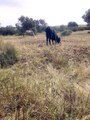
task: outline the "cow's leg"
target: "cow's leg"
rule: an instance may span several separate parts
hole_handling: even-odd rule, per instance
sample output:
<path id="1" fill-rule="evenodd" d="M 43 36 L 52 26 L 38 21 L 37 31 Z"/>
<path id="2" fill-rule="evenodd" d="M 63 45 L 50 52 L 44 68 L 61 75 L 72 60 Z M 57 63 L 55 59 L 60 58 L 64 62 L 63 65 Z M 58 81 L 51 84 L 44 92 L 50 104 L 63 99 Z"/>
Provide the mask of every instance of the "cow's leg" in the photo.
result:
<path id="1" fill-rule="evenodd" d="M 55 40 L 55 44 L 57 44 L 57 40 Z"/>
<path id="2" fill-rule="evenodd" d="M 46 45 L 48 45 L 48 36 L 46 39 Z"/>
<path id="3" fill-rule="evenodd" d="M 54 44 L 54 40 L 52 38 L 52 44 Z"/>
<path id="4" fill-rule="evenodd" d="M 49 43 L 51 46 L 51 39 L 49 37 Z"/>
<path id="5" fill-rule="evenodd" d="M 55 44 L 57 44 L 57 36 L 55 34 Z"/>

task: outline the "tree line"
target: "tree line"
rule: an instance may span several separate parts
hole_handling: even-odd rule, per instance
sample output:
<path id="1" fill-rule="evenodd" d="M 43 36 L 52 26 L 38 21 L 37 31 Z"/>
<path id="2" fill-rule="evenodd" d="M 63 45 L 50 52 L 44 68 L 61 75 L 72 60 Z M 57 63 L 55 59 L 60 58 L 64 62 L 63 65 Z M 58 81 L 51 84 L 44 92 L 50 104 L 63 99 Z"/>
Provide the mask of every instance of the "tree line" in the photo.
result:
<path id="1" fill-rule="evenodd" d="M 88 9 L 82 17 L 82 19 L 88 24 L 86 25 L 78 25 L 75 21 L 71 21 L 66 25 L 54 26 L 54 28 L 56 31 L 60 31 L 61 32 L 65 34 L 63 35 L 69 35 L 73 30 L 73 32 L 86 30 L 90 30 L 90 9 Z"/>
<path id="2" fill-rule="evenodd" d="M 44 31 L 47 26 L 48 25 L 44 19 L 35 20 L 35 19 L 27 17 L 28 16 L 24 17 L 26 16 L 22 16 L 18 18 L 18 22 L 14 25 L 16 26 L 14 27 L 10 25 L 5 27 L 0 27 L 0 35 L 15 35 L 13 34 L 18 35 L 23 35 L 23 37 L 28 30 L 30 32 L 31 31 L 36 35 L 38 33 L 40 33 Z M 69 30 L 70 32 L 70 30 L 75 32 L 76 31 L 81 30 L 79 31 L 84 30 L 90 30 L 90 9 L 88 9 L 82 17 L 82 18 L 87 24 L 87 26 L 79 26 L 75 21 L 71 21 L 66 25 L 55 26 L 54 29 L 57 31 L 61 31 L 61 32 L 65 30 Z"/>
<path id="3" fill-rule="evenodd" d="M 12 25 L 4 27 L 0 27 L 0 35 L 15 35 L 13 34 L 20 35 L 25 35 L 26 31 L 29 31 L 27 30 L 34 32 L 32 33 L 37 34 L 39 31 L 39 33 L 44 31 L 47 25 L 47 24 L 44 19 L 35 20 L 32 18 L 27 17 L 23 16 L 22 15 L 19 19 L 18 17 L 18 23 L 15 24 L 15 27 L 11 26 Z"/>

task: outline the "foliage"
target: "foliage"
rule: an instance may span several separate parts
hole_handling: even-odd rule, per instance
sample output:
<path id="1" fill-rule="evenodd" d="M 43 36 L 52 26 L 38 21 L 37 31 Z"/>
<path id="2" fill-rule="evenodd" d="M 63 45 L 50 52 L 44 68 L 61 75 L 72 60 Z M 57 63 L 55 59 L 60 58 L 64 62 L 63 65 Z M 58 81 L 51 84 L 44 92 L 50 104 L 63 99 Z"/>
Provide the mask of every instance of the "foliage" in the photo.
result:
<path id="1" fill-rule="evenodd" d="M 59 25 L 61 26 L 56 26 L 52 27 L 58 32 L 61 32 L 70 30 L 74 32 L 79 31 L 90 30 L 90 26 L 88 25 L 80 25 L 72 27 L 68 27 L 68 25 Z"/>
<path id="2" fill-rule="evenodd" d="M 16 34 L 16 30 L 15 27 L 11 26 L 7 26 L 5 27 L 1 27 L 0 30 L 0 35 L 12 35 Z"/>
<path id="3" fill-rule="evenodd" d="M 60 32 L 65 31 L 67 28 L 67 26 L 65 25 L 61 25 L 60 28 Z"/>
<path id="4" fill-rule="evenodd" d="M 71 34 L 73 32 L 70 30 L 66 30 L 62 32 L 61 35 L 63 36 L 67 36 Z"/>
<path id="5" fill-rule="evenodd" d="M 75 22 L 69 22 L 68 25 L 68 27 L 78 27 L 78 24 Z"/>
<path id="6" fill-rule="evenodd" d="M 0 44 L 0 68 L 4 68 L 14 64 L 18 61 L 17 53 L 14 47 L 10 44 L 9 43 L 5 44 L 2 42 Z"/>
<path id="7" fill-rule="evenodd" d="M 35 20 L 31 18 L 23 16 L 22 16 L 18 19 L 18 23 L 16 25 L 17 30 L 20 36 L 21 34 L 24 35 L 27 30 L 32 30 L 36 35 L 37 32 L 41 32 L 44 31 L 45 28 L 47 24 L 45 21 L 46 20 L 41 19 L 39 20 Z"/>
<path id="8" fill-rule="evenodd" d="M 67 26 L 68 28 L 69 29 L 73 31 L 77 31 L 78 29 L 78 24 L 75 22 L 69 22 Z"/>
<path id="9" fill-rule="evenodd" d="M 82 17 L 83 18 L 85 22 L 87 22 L 88 25 L 90 25 L 90 9 L 88 9 Z"/>

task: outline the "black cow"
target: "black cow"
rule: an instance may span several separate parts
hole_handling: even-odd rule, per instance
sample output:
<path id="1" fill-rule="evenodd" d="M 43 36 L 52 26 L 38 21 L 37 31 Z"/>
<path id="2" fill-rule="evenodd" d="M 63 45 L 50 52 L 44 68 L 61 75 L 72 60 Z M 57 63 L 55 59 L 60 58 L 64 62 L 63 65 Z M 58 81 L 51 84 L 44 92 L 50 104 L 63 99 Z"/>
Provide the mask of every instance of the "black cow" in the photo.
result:
<path id="1" fill-rule="evenodd" d="M 60 39 L 54 30 L 49 27 L 48 26 L 45 30 L 46 34 L 46 42 L 47 46 L 49 41 L 49 44 L 51 44 L 51 40 L 53 45 L 54 41 L 56 43 L 60 43 Z"/>

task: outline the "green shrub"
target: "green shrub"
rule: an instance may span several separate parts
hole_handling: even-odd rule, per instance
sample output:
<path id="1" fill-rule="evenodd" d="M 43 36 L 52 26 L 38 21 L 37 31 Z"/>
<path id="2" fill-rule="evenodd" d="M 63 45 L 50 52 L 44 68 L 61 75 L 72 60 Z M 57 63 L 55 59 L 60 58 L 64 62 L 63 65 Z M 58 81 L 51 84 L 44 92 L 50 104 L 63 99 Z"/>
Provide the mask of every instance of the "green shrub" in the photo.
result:
<path id="1" fill-rule="evenodd" d="M 67 36 L 71 34 L 73 32 L 70 30 L 66 30 L 62 32 L 61 35 L 63 36 Z"/>
<path id="2" fill-rule="evenodd" d="M 14 47 L 15 46 L 13 46 L 10 44 L 9 43 L 5 44 L 2 42 L 0 44 L 0 68 L 4 68 L 14 64 L 18 61 L 17 53 Z"/>

